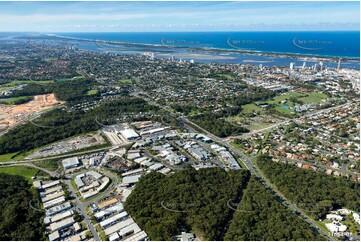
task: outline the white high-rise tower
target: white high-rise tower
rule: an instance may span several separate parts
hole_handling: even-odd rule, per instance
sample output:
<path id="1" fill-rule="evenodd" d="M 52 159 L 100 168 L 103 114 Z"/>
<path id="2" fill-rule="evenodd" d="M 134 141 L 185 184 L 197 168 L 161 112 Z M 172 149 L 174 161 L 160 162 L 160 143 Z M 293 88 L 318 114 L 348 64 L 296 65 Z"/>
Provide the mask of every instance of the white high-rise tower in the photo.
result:
<path id="1" fill-rule="evenodd" d="M 293 70 L 294 68 L 294 64 L 296 63 L 292 62 L 290 64 L 290 70 Z"/>
<path id="2" fill-rule="evenodd" d="M 322 71 L 323 67 L 323 62 L 321 62 L 323 61 L 319 62 L 320 67 L 320 71 Z"/>

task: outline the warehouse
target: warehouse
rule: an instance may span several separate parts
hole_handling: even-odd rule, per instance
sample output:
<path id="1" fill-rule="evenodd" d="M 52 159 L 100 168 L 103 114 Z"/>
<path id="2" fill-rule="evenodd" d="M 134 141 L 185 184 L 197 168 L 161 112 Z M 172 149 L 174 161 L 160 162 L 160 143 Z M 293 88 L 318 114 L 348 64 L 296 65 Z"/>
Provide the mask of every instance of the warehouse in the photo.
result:
<path id="1" fill-rule="evenodd" d="M 98 180 L 103 177 L 103 175 L 95 171 L 90 171 L 86 172 L 87 177 L 88 176 L 92 176 L 96 179 Z"/>
<path id="2" fill-rule="evenodd" d="M 111 205 L 118 202 L 119 201 L 115 198 L 112 199 L 104 202 L 103 202 L 99 204 L 98 203 L 98 208 L 101 209 L 103 208 Z"/>
<path id="3" fill-rule="evenodd" d="M 49 234 L 48 238 L 49 236 L 49 241 L 55 241 L 59 239 L 60 237 L 60 235 L 58 231 L 56 231 L 54 232 L 50 234 Z"/>
<path id="4" fill-rule="evenodd" d="M 123 177 L 122 184 L 122 185 L 127 186 L 132 185 L 138 182 L 138 181 L 141 176 L 142 175 L 134 175 L 132 176 L 127 176 Z"/>
<path id="5" fill-rule="evenodd" d="M 71 206 L 70 202 L 65 202 L 67 203 L 61 204 L 59 205 L 51 208 L 47 210 L 46 209 L 46 214 L 47 216 L 51 216 L 58 213 L 68 209 L 72 207 Z"/>
<path id="6" fill-rule="evenodd" d="M 62 191 L 59 192 L 50 194 L 45 196 L 46 197 L 41 198 L 41 199 L 43 203 L 46 202 L 53 200 L 64 195 L 64 192 Z"/>
<path id="7" fill-rule="evenodd" d="M 158 163 L 155 164 L 149 167 L 149 169 L 157 171 L 158 170 L 159 170 L 164 167 L 162 164 Z"/>
<path id="8" fill-rule="evenodd" d="M 116 241 L 120 239 L 119 235 L 117 233 L 113 233 L 113 234 L 109 236 L 109 241 Z"/>
<path id="9" fill-rule="evenodd" d="M 122 212 L 107 219 L 101 222 L 100 221 L 100 225 L 103 229 L 104 228 L 115 223 L 116 222 L 125 218 L 128 214 L 125 210 L 124 212 Z"/>
<path id="10" fill-rule="evenodd" d="M 130 224 L 130 225 L 123 228 L 118 232 L 119 236 L 123 238 L 125 236 L 129 235 L 133 233 L 137 233 L 141 231 L 140 227 L 135 223 L 134 223 Z"/>
<path id="11" fill-rule="evenodd" d="M 76 157 L 72 157 L 70 158 L 64 159 L 62 162 L 64 169 L 69 169 L 77 167 L 80 164 L 78 158 Z"/>
<path id="12" fill-rule="evenodd" d="M 104 230 L 105 234 L 108 235 L 113 234 L 113 233 L 118 231 L 134 223 L 135 223 L 133 219 L 131 218 L 129 218 L 116 224 Z"/>
<path id="13" fill-rule="evenodd" d="M 142 232 L 136 233 L 133 235 L 127 238 L 127 241 L 142 241 L 146 239 L 147 237 L 147 233 L 146 235 L 145 231 L 140 231 Z"/>
<path id="14" fill-rule="evenodd" d="M 85 175 L 84 172 L 83 174 L 77 175 L 74 179 L 74 181 L 76 185 L 78 188 L 79 189 L 85 186 L 84 181 L 83 183 L 82 179 Z"/>
<path id="15" fill-rule="evenodd" d="M 50 224 L 50 228 L 52 232 L 57 231 L 63 228 L 69 227 L 70 226 L 75 222 L 73 218 L 71 218 L 73 217 L 69 218 L 62 220 L 62 221 Z"/>
<path id="16" fill-rule="evenodd" d="M 67 211 L 57 214 L 51 217 L 45 217 L 44 219 L 44 223 L 47 224 L 48 224 L 60 221 L 60 220 L 64 219 L 73 215 L 73 211 L 71 210 L 67 210 Z"/>
<path id="17" fill-rule="evenodd" d="M 125 209 L 124 208 L 123 204 L 119 203 L 121 204 L 118 204 L 114 206 L 108 208 L 103 211 L 98 212 L 93 215 L 98 219 L 98 220 L 103 218 L 105 216 L 112 213 L 117 212 L 121 212 Z"/>
<path id="18" fill-rule="evenodd" d="M 55 186 L 60 185 L 60 181 L 58 180 L 56 181 L 51 182 L 44 184 L 42 184 L 42 189 L 47 189 Z"/>
<path id="19" fill-rule="evenodd" d="M 101 185 L 97 188 L 97 191 L 101 192 L 102 191 L 103 191 L 108 184 L 109 184 L 110 180 L 108 177 L 104 177 L 103 176 L 102 181 Z"/>
<path id="20" fill-rule="evenodd" d="M 52 188 L 47 189 L 43 192 L 40 192 L 40 196 L 45 196 L 52 193 L 62 190 L 62 188 L 60 185 Z"/>
<path id="21" fill-rule="evenodd" d="M 61 203 L 65 202 L 65 199 L 63 195 L 62 197 L 60 197 L 45 203 L 43 205 L 45 209 L 52 207 Z"/>
<path id="22" fill-rule="evenodd" d="M 127 140 L 129 141 L 137 139 L 140 136 L 132 129 L 127 129 L 120 131 L 120 133 L 122 136 L 123 137 Z"/>

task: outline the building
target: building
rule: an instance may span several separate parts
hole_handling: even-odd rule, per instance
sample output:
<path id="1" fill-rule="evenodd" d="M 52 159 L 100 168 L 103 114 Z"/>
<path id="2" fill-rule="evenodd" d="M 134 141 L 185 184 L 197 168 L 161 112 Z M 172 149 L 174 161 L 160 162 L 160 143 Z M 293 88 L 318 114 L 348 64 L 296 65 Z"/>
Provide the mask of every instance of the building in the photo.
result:
<path id="1" fill-rule="evenodd" d="M 44 208 L 47 209 L 54 206 L 65 202 L 65 200 L 64 196 L 62 196 L 60 197 L 50 201 L 43 204 Z"/>
<path id="2" fill-rule="evenodd" d="M 98 209 L 103 209 L 101 208 L 107 207 L 113 204 L 118 202 L 119 201 L 115 198 L 112 199 L 104 202 L 103 202 L 99 204 L 98 205 Z"/>
<path id="3" fill-rule="evenodd" d="M 124 237 L 126 236 L 134 233 L 135 234 L 140 232 L 141 230 L 139 226 L 135 223 L 135 222 L 131 224 L 125 227 L 124 227 L 118 231 L 119 236 L 123 238 Z"/>
<path id="4" fill-rule="evenodd" d="M 111 217 L 106 219 L 105 220 L 100 222 L 100 226 L 103 228 L 105 228 L 112 224 L 116 224 L 114 223 L 123 219 L 128 216 L 128 213 L 125 211 L 124 211 Z"/>
<path id="5" fill-rule="evenodd" d="M 193 234 L 191 233 L 182 232 L 180 235 L 175 236 L 175 239 L 178 241 L 194 241 L 195 238 Z"/>
<path id="6" fill-rule="evenodd" d="M 99 221 L 99 219 L 103 219 L 104 217 L 104 216 L 117 212 L 122 212 L 124 209 L 123 204 L 119 203 L 120 204 L 117 204 L 111 207 L 105 209 L 105 210 L 95 213 L 94 215 Z"/>
<path id="7" fill-rule="evenodd" d="M 59 239 L 60 237 L 60 235 L 58 231 L 56 231 L 54 232 L 50 234 L 49 234 L 48 238 L 49 236 L 49 241 L 55 241 Z"/>
<path id="8" fill-rule="evenodd" d="M 64 192 L 62 191 L 54 193 L 53 193 L 45 196 L 41 198 L 42 202 L 44 203 L 55 199 L 64 195 Z"/>
<path id="9" fill-rule="evenodd" d="M 347 226 L 335 221 L 331 222 L 333 223 L 327 223 L 326 226 L 332 233 L 341 232 L 343 232 L 347 230 Z"/>
<path id="10" fill-rule="evenodd" d="M 135 223 L 135 221 L 131 218 L 129 218 L 116 224 L 104 230 L 104 231 L 106 235 L 110 235 L 121 230 L 122 229 L 130 225 Z"/>
<path id="11" fill-rule="evenodd" d="M 293 62 L 291 62 L 290 65 L 290 70 L 293 70 L 294 68 L 295 63 Z"/>
<path id="12" fill-rule="evenodd" d="M 162 164 L 158 163 L 155 164 L 149 167 L 149 169 L 157 171 L 158 170 L 159 170 L 164 167 Z"/>
<path id="13" fill-rule="evenodd" d="M 45 189 L 51 188 L 55 186 L 60 185 L 60 181 L 58 180 L 55 181 L 43 184 L 43 181 L 42 183 L 42 187 L 40 188 Z"/>
<path id="14" fill-rule="evenodd" d="M 127 176 L 123 177 L 122 182 L 123 185 L 126 186 L 132 185 L 138 182 L 138 181 L 141 176 L 142 175 L 133 175 L 131 176 Z"/>
<path id="15" fill-rule="evenodd" d="M 327 214 L 326 217 L 327 219 L 341 221 L 343 220 L 343 217 L 339 215 L 333 214 Z"/>
<path id="16" fill-rule="evenodd" d="M 127 238 L 127 241 L 144 241 L 147 237 L 147 233 L 146 235 L 145 231 L 141 231 L 137 233 L 136 233 L 133 235 Z"/>
<path id="17" fill-rule="evenodd" d="M 122 136 L 123 137 L 127 140 L 129 141 L 137 139 L 140 136 L 132 129 L 127 129 L 120 131 L 120 133 Z"/>
<path id="18" fill-rule="evenodd" d="M 56 215 L 50 217 L 48 216 L 47 215 L 44 219 L 44 223 L 47 224 L 48 224 L 60 221 L 61 220 L 69 217 L 73 215 L 73 210 L 67 210 L 67 211 L 60 213 L 56 214 Z"/>
<path id="19" fill-rule="evenodd" d="M 303 62 L 302 69 L 303 70 L 304 70 L 306 66 L 306 62 Z"/>
<path id="20" fill-rule="evenodd" d="M 69 169 L 74 168 L 78 166 L 79 166 L 80 163 L 77 157 L 73 157 L 65 159 L 62 162 L 64 169 Z"/>
<path id="21" fill-rule="evenodd" d="M 63 228 L 65 228 L 71 226 L 75 222 L 72 216 L 71 218 L 69 218 L 62 220 L 62 221 L 50 224 L 50 228 L 52 232 L 58 231 L 59 230 Z"/>
<path id="22" fill-rule="evenodd" d="M 51 208 L 45 211 L 46 215 L 47 216 L 51 216 L 61 212 L 70 208 L 71 208 L 71 206 L 70 202 L 66 202 L 66 203 L 61 204 L 57 206 Z"/>
<path id="23" fill-rule="evenodd" d="M 77 175 L 74 179 L 74 181 L 76 185 L 78 188 L 79 189 L 85 186 L 84 181 L 83 183 L 82 178 L 86 175 L 83 173 L 79 175 Z"/>

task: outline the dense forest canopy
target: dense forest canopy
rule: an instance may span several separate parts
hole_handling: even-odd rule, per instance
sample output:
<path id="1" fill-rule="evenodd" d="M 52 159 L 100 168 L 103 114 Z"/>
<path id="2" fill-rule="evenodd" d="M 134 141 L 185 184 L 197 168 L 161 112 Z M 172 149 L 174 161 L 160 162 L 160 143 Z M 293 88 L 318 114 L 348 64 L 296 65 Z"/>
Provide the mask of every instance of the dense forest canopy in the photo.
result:
<path id="1" fill-rule="evenodd" d="M 82 99 L 86 97 L 87 92 L 95 85 L 95 81 L 87 79 L 82 79 L 78 80 L 61 81 L 52 83 L 33 83 L 29 84 L 23 88 L 16 90 L 12 93 L 11 97 L 30 96 L 43 94 L 54 93 L 57 99 L 63 101 L 74 101 Z"/>
<path id="2" fill-rule="evenodd" d="M 122 98 L 105 102 L 101 104 L 97 107 L 88 111 L 77 110 L 73 110 L 69 112 L 67 110 L 55 109 L 44 114 L 39 118 L 16 127 L 0 137 L 0 154 L 28 151 L 72 136 L 92 131 L 98 130 L 101 126 L 99 123 L 104 124 L 113 124 L 116 122 L 115 118 L 120 118 L 125 113 L 133 112 L 138 115 L 141 112 L 157 112 L 158 108 L 147 104 L 144 100 L 137 98 L 124 97 Z M 98 124 L 95 117 L 99 117 Z"/>
<path id="3" fill-rule="evenodd" d="M 198 124 L 200 126 L 208 131 L 213 134 L 219 137 L 225 137 L 238 134 L 245 133 L 249 131 L 248 129 L 243 127 L 235 126 L 221 118 L 217 115 L 211 114 L 202 114 L 195 117 L 192 117 L 191 120 Z"/>
<path id="4" fill-rule="evenodd" d="M 242 189 L 246 184 L 249 177 L 249 171 L 234 171 L 226 172 L 220 168 L 204 169 L 197 171 L 190 167 L 187 167 L 182 170 L 169 176 L 154 172 L 142 177 L 134 190 L 128 198 L 126 202 L 125 208 L 142 228 L 146 231 L 151 240 L 171 240 L 173 236 L 180 234 L 182 228 L 191 231 L 204 240 L 219 240 L 230 216 L 233 212 L 227 205 L 228 202 L 235 202 L 241 194 Z"/>
<path id="5" fill-rule="evenodd" d="M 247 188 L 244 192 L 242 199 L 238 206 L 235 206 L 236 211 L 233 216 L 230 226 L 224 238 L 226 240 L 253 241 L 259 241 L 263 240 L 267 241 L 294 240 L 324 240 L 324 238 L 315 231 L 312 230 L 307 223 L 283 206 L 279 201 L 275 200 L 272 193 L 268 190 L 267 190 L 253 175 L 247 185 Z"/>
<path id="6" fill-rule="evenodd" d="M 317 173 L 313 171 L 301 169 L 291 164 L 276 163 L 272 162 L 270 158 L 264 156 L 260 156 L 257 163 L 268 179 L 291 201 L 306 213 L 316 219 L 322 218 L 330 211 L 337 208 L 347 208 L 355 211 L 359 211 L 360 203 L 360 184 L 344 177 L 337 177 L 331 176 L 321 173 Z"/>
<path id="7" fill-rule="evenodd" d="M 152 240 L 171 240 L 173 236 L 179 234 L 181 229 L 193 232 L 199 239 L 206 240 L 323 240 L 324 238 L 315 231 L 304 221 L 274 198 L 272 193 L 263 186 L 255 177 L 250 177 L 249 171 L 232 171 L 226 172 L 219 168 L 201 169 L 197 171 L 188 167 L 172 175 L 167 176 L 154 172 L 142 177 L 134 190 L 127 200 L 125 207 L 140 226 L 145 230 Z"/>
<path id="8" fill-rule="evenodd" d="M 197 124 L 208 131 L 219 137 L 225 137 L 238 134 L 249 132 L 247 128 L 234 125 L 230 123 L 225 120 L 226 117 L 233 116 L 239 114 L 242 110 L 242 105 L 248 104 L 252 103 L 256 101 L 264 101 L 277 95 L 277 92 L 267 89 L 259 87 L 248 86 L 245 90 L 245 92 L 238 96 L 230 98 L 223 98 L 222 101 L 224 105 L 221 111 L 214 112 L 213 110 L 202 110 L 202 114 L 192 116 L 190 119 Z M 196 109 L 195 107 L 189 106 L 184 106 L 176 105 L 172 107 L 177 111 L 182 112 L 188 114 Z"/>
<path id="9" fill-rule="evenodd" d="M 30 207 L 29 202 L 34 199 L 34 205 L 38 199 L 37 191 L 33 190 L 28 183 L 23 177 L 0 173 L 0 206 L 1 210 L 0 217 L 0 240 L 2 241 L 17 240 L 15 241 L 45 240 L 43 233 L 44 229 L 42 222 L 42 214 Z"/>

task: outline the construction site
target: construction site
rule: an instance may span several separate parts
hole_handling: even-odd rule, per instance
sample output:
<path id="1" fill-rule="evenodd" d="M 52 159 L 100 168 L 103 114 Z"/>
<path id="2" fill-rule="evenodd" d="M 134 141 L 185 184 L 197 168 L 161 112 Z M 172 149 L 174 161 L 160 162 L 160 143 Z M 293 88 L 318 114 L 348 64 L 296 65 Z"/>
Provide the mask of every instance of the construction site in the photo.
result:
<path id="1" fill-rule="evenodd" d="M 44 95 L 38 95 L 33 97 L 33 100 L 23 104 L 15 105 L 0 104 L 0 132 L 6 131 L 8 129 L 14 126 L 23 121 L 28 119 L 41 112 L 57 105 L 61 104 L 63 102 L 57 101 L 54 94 L 46 94 Z"/>

